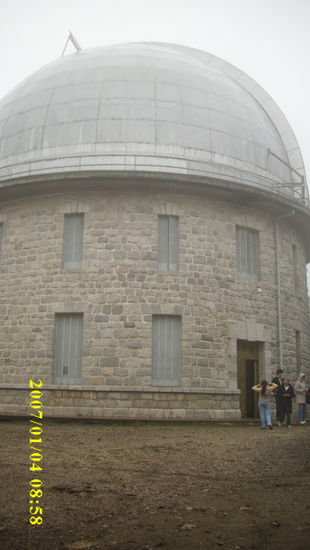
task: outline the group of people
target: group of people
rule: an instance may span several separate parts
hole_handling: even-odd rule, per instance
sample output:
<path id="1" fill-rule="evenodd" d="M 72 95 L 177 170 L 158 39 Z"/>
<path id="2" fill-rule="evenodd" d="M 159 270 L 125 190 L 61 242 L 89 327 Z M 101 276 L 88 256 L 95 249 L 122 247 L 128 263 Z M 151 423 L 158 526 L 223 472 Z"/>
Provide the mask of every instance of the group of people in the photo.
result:
<path id="1" fill-rule="evenodd" d="M 269 399 L 270 395 L 274 394 L 276 405 L 276 416 L 279 426 L 282 426 L 286 415 L 286 426 L 291 429 L 292 400 L 295 396 L 298 406 L 298 423 L 302 425 L 306 423 L 305 417 L 306 411 L 306 394 L 308 390 L 306 386 L 305 378 L 305 374 L 301 372 L 293 388 L 288 378 L 283 376 L 283 370 L 278 368 L 277 374 L 269 384 L 265 379 L 259 384 L 253 386 L 251 389 L 259 393 L 258 405 L 261 422 L 261 428 L 265 430 L 267 426 L 272 429 Z"/>

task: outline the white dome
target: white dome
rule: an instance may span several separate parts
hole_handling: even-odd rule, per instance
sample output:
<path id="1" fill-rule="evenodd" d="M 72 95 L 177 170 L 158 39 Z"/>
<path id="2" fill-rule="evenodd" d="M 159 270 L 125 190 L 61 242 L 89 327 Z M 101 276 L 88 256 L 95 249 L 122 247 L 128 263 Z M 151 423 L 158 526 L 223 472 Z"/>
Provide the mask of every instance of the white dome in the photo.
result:
<path id="1" fill-rule="evenodd" d="M 166 44 L 138 43 L 85 50 L 59 59 L 42 68 L 20 84 L 0 102 L 0 179 L 3 183 L 13 179 L 69 173 L 79 175 L 95 171 L 101 174 L 115 172 L 169 174 L 230 181 L 277 190 L 277 184 L 299 181 L 287 165 L 304 173 L 301 155 L 292 131 L 282 113 L 264 90 L 244 73 L 222 60 L 203 52 L 185 47 Z"/>

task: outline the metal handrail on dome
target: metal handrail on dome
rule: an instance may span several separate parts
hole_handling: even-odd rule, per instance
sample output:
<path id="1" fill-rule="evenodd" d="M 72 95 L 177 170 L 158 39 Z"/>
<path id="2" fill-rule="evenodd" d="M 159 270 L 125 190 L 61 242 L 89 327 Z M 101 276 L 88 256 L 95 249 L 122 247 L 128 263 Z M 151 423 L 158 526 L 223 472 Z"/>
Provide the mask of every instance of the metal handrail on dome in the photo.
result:
<path id="1" fill-rule="evenodd" d="M 282 164 L 286 166 L 300 178 L 300 183 L 293 182 L 277 184 L 277 187 L 283 187 L 288 189 L 292 189 L 294 194 L 296 198 L 300 197 L 301 201 L 304 198 L 309 199 L 308 189 L 305 184 L 305 177 L 301 174 L 289 164 L 276 154 L 268 148 L 268 154 L 270 154 L 282 163 Z M 300 192 L 296 191 L 296 188 L 301 190 Z"/>

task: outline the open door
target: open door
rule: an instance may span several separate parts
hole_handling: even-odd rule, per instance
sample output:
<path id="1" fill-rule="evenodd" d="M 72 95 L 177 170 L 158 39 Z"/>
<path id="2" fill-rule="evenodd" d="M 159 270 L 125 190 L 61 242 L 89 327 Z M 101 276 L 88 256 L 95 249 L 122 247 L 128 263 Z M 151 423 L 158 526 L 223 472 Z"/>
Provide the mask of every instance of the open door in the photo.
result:
<path id="1" fill-rule="evenodd" d="M 238 387 L 241 391 L 240 398 L 240 404 L 241 416 L 244 418 L 258 418 L 258 393 L 251 390 L 252 386 L 258 383 L 258 344 L 255 342 L 247 342 L 249 341 L 238 340 L 237 345 L 237 379 Z"/>

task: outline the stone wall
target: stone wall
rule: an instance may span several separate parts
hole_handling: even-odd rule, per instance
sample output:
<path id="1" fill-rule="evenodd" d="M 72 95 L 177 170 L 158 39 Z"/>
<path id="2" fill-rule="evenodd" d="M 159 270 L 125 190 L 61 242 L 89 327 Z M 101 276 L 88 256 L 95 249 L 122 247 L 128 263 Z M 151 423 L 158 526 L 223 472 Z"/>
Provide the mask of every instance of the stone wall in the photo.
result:
<path id="1" fill-rule="evenodd" d="M 239 392 L 230 390 L 217 391 L 213 390 L 193 390 L 165 388 L 131 388 L 121 389 L 102 387 L 72 387 L 55 386 L 51 387 L 43 387 L 42 410 L 44 417 L 82 418 L 121 419 L 190 420 L 240 419 L 239 402 Z M 29 396 L 29 389 L 25 387 L 8 386 L 0 389 L 1 398 L 0 415 L 27 416 L 31 412 L 35 412 L 28 406 L 31 400 Z"/>
<path id="2" fill-rule="evenodd" d="M 7 384 L 27 384 L 30 377 L 40 377 L 47 386 L 53 385 L 55 330 L 55 313 L 84 313 L 82 387 L 151 388 L 152 328 L 152 314 L 182 315 L 182 347 L 181 386 L 186 389 L 223 392 L 237 390 L 235 345 L 238 334 L 230 329 L 245 322 L 254 327 L 255 334 L 261 334 L 266 346 L 261 372 L 271 376 L 278 366 L 274 217 L 265 211 L 214 198 L 206 193 L 173 192 L 149 186 L 144 189 L 116 187 L 97 191 L 67 192 L 17 200 L 0 206 L 0 216 L 3 226 L 1 261 L 0 321 L 0 384 L 4 391 Z M 310 368 L 310 339 L 309 316 L 306 288 L 305 246 L 300 234 L 286 221 L 282 221 L 280 235 L 281 281 L 283 288 L 283 337 L 285 365 L 292 379 L 296 374 L 296 331 L 300 331 L 303 371 Z M 256 281 L 237 277 L 235 229 L 237 224 L 259 230 L 260 240 L 260 279 Z M 157 219 L 159 214 L 179 215 L 179 268 L 177 272 L 159 271 L 157 267 Z M 62 257 L 64 214 L 85 212 L 83 267 L 75 270 L 62 269 Z M 188 395 L 181 392 L 181 407 L 167 405 L 168 400 L 162 402 L 162 410 L 196 410 L 196 405 L 189 404 Z M 297 247 L 299 291 L 294 290 L 292 258 L 290 254 L 292 243 Z M 214 402 L 211 398 L 209 410 L 225 410 L 225 399 Z M 140 407 L 136 399 L 128 396 L 127 409 Z M 83 392 L 79 399 L 85 401 L 85 410 L 103 406 L 98 404 L 89 405 Z M 80 408 L 68 397 L 66 406 Z M 57 400 L 49 410 L 64 406 Z M 235 402 L 233 397 L 228 409 L 235 410 Z M 151 411 L 158 410 L 153 397 Z"/>

